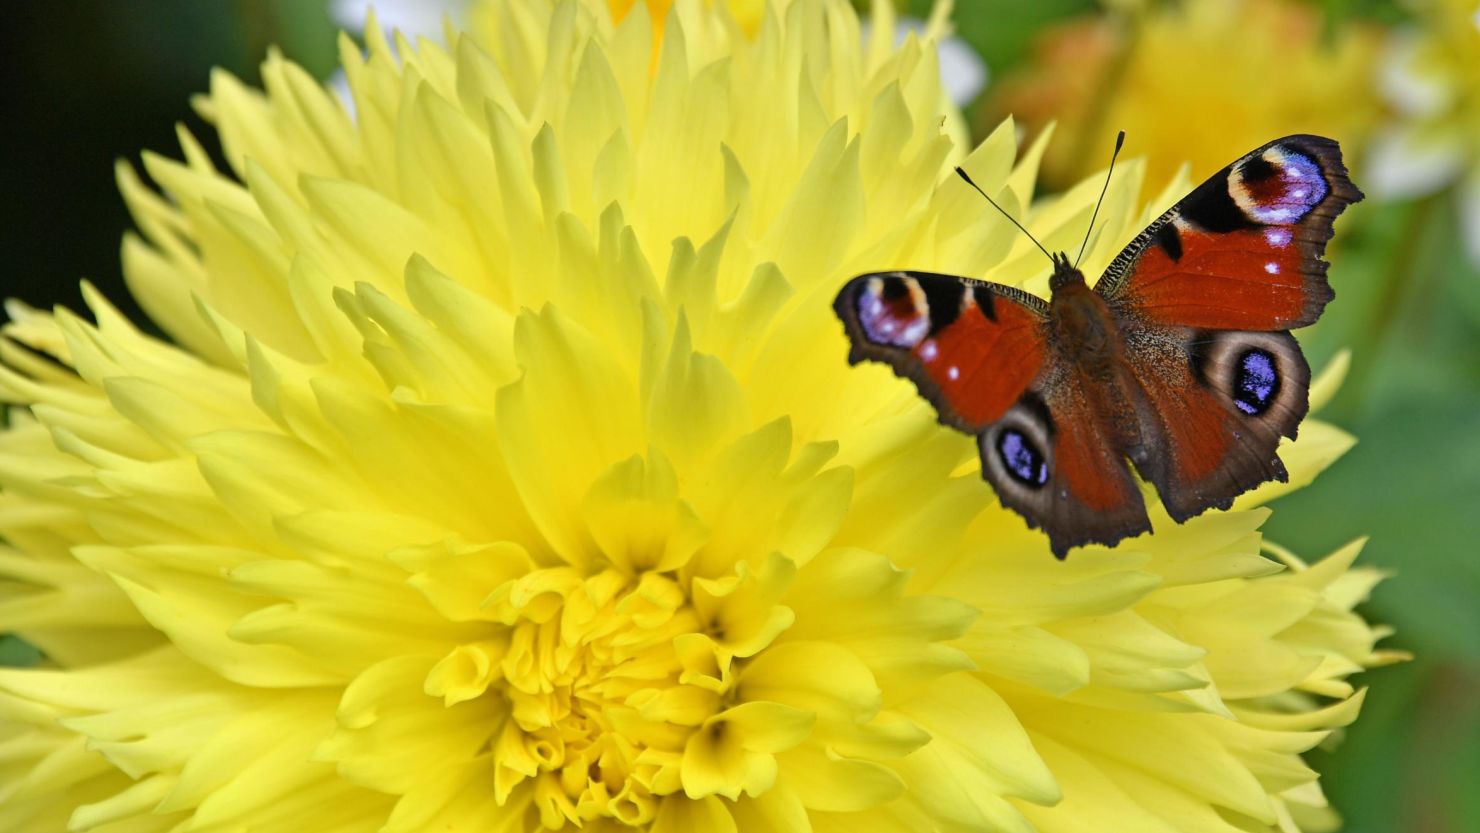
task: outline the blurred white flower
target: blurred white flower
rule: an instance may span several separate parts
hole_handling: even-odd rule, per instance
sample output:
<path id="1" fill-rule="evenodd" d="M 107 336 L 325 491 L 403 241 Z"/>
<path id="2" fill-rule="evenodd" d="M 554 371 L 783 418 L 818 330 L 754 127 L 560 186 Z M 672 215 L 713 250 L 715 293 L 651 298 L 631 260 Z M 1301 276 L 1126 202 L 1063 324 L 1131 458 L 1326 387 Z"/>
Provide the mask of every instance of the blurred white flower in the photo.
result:
<path id="1" fill-rule="evenodd" d="M 363 33 L 372 11 L 381 28 L 386 32 L 399 31 L 412 41 L 424 38 L 443 44 L 444 21 L 450 20 L 453 25 L 460 27 L 465 24 L 471 0 L 330 0 L 328 9 L 331 20 L 345 31 L 357 34 Z M 344 69 L 340 68 L 326 82 L 353 119 L 355 115 L 354 101 Z"/>
<path id="2" fill-rule="evenodd" d="M 372 9 L 382 27 L 387 31 L 399 30 L 410 38 L 425 37 L 440 41 L 444 17 L 450 17 L 454 23 L 463 23 L 469 3 L 465 0 L 330 0 L 329 13 L 334 22 L 348 31 L 362 32 L 369 14 Z"/>
<path id="3" fill-rule="evenodd" d="M 937 51 L 942 83 L 951 100 L 959 107 L 963 107 L 973 101 L 986 85 L 989 76 L 986 64 L 973 48 L 957 36 L 944 36 L 937 39 Z M 898 20 L 895 26 L 894 44 L 900 45 L 912 34 L 923 39 L 932 36 L 932 23 L 920 19 L 905 17 Z M 863 40 L 867 41 L 870 35 L 869 25 L 866 21 L 863 26 Z"/>

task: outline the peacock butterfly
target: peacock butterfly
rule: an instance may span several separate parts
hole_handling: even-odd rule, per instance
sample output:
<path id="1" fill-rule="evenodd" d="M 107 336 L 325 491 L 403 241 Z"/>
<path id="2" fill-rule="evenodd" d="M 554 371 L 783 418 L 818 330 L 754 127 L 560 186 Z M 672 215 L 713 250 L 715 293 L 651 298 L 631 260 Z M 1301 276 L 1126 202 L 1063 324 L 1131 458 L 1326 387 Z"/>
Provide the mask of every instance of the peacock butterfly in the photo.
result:
<path id="1" fill-rule="evenodd" d="M 1364 196 L 1350 181 L 1335 140 L 1297 134 L 1268 143 L 1222 169 L 1148 226 L 1112 261 L 1092 290 L 1064 253 L 1054 255 L 1048 302 L 1016 288 L 963 277 L 914 271 L 877 272 L 856 276 L 841 289 L 834 306 L 852 343 L 848 361 L 879 360 L 914 382 L 946 425 L 977 437 L 983 475 L 1007 506 L 1047 533 L 1055 556 L 1064 558 L 1070 548 L 1089 543 L 1112 544 L 1151 529 L 1142 495 L 1127 463 L 1155 487 L 1169 516 L 1180 523 L 1211 508 L 1227 508 L 1236 496 L 1265 481 L 1289 478 L 1276 450 L 1282 436 L 1293 438 L 1308 409 L 1309 367 L 1291 330 L 1314 323 L 1333 296 L 1322 255 L 1338 214 Z"/>

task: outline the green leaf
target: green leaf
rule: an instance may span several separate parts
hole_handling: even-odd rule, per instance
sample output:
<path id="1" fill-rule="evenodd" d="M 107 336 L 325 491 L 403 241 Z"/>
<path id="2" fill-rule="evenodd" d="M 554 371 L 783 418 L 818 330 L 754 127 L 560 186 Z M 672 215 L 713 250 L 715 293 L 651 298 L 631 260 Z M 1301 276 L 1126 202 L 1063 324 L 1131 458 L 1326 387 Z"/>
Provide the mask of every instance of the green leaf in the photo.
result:
<path id="1" fill-rule="evenodd" d="M 23 640 L 13 635 L 0 636 L 0 666 L 7 667 L 30 667 L 36 665 L 41 659 L 41 652 Z"/>

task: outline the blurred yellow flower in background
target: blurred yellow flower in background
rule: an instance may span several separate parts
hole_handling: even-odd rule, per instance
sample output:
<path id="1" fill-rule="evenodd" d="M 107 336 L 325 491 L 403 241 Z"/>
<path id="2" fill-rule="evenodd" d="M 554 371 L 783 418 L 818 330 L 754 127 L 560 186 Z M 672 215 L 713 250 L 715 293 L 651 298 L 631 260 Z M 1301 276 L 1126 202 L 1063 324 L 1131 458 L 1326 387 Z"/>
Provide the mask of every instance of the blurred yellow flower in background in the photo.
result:
<path id="1" fill-rule="evenodd" d="M 706 5 L 722 7 L 744 31 L 751 34 L 755 32 L 761 21 L 766 3 L 765 0 L 706 0 Z M 614 20 L 620 21 L 630 12 L 634 5 L 644 5 L 649 16 L 657 30 L 661 31 L 663 23 L 674 4 L 672 0 L 606 0 Z"/>
<path id="2" fill-rule="evenodd" d="M 949 172 L 958 162 L 1054 249 L 1078 243 L 1101 183 L 1088 180 L 1054 200 L 1031 202 L 1041 142 L 1019 157 L 1011 121 L 969 153 L 930 46 L 940 29 L 895 48 L 888 6 L 878 7 L 866 46 L 854 11 L 842 0 L 796 0 L 746 38 L 702 4 L 677 4 L 652 73 L 653 22 L 642 4 L 617 22 L 601 0 L 489 2 L 450 46 L 390 42 L 371 24 L 367 54 L 346 39 L 342 51 L 356 118 L 299 68 L 275 55 L 264 65 L 265 93 L 218 72 L 199 107 L 220 132 L 227 172 L 182 128 L 182 161 L 145 155 L 157 192 L 125 165 L 118 179 L 140 231 L 125 238 L 123 262 L 134 295 L 175 344 L 144 335 L 93 291 L 86 296 L 96 321 L 14 305 L 0 350 L 0 395 L 13 406 L 0 442 L 0 623 L 46 652 L 42 668 L 0 670 L 0 827 L 8 831 L 539 831 L 1208 831 L 1325 830 L 1332 819 L 1303 753 L 1355 718 L 1363 697 L 1345 677 L 1391 657 L 1373 646 L 1386 633 L 1352 612 L 1380 576 L 1353 565 L 1358 542 L 1311 566 L 1261 541 L 1262 502 L 1308 482 L 1352 443 L 1349 435 L 1313 419 L 1282 454 L 1292 475 L 1219 512 L 1062 563 L 979 480 L 972 441 L 942 428 L 908 385 L 880 367 L 852 369 L 829 300 L 849 275 L 890 265 L 985 275 L 1043 291 L 1047 273 L 1038 253 Z M 1086 264 L 1092 272 L 1188 185 L 1184 179 L 1143 205 L 1144 164 L 1131 161 L 1111 184 Z M 1317 407 L 1336 385 L 1339 367 L 1316 384 Z"/>
<path id="3" fill-rule="evenodd" d="M 1046 32 L 1031 63 L 996 88 L 991 110 L 1020 119 L 1035 133 L 1056 121 L 1058 135 L 1043 159 L 1045 182 L 1062 188 L 1102 164 L 1118 130 L 1126 130 L 1126 153 L 1148 158 L 1150 183 L 1159 188 L 1184 161 L 1196 171 L 1210 172 L 1274 137 L 1303 132 L 1331 136 L 1349 148 L 1359 148 L 1381 111 L 1371 80 L 1379 46 L 1378 31 L 1354 24 L 1326 33 L 1318 5 L 1282 0 L 1187 0 L 1073 21 Z"/>
<path id="4" fill-rule="evenodd" d="M 1418 22 L 1395 33 L 1384 58 L 1380 85 L 1394 117 L 1376 137 L 1367 168 L 1374 196 L 1400 199 L 1424 195 L 1454 184 L 1460 200 L 1461 236 L 1473 260 L 1480 265 L 1480 3 L 1475 0 L 1423 0 L 1414 4 Z"/>

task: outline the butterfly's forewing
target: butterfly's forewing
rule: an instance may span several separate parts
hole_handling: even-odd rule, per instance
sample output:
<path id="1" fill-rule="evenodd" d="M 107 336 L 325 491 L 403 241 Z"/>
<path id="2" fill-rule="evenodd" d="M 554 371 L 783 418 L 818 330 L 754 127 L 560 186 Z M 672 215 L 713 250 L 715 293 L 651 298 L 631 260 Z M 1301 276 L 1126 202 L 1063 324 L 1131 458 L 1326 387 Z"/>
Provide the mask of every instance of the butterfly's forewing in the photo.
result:
<path id="1" fill-rule="evenodd" d="M 983 474 L 1006 505 L 1049 533 L 1055 554 L 1062 556 L 1071 546 L 1092 541 L 1111 542 L 1149 529 L 1142 498 L 1121 452 L 1113 425 L 1092 407 L 1077 370 L 1068 366 L 1047 344 L 1047 306 L 1041 299 L 1010 287 L 953 276 L 918 272 L 890 272 L 861 275 L 847 283 L 834 304 L 851 340 L 850 363 L 867 359 L 889 363 L 898 375 L 911 379 L 938 411 L 941 423 L 977 435 Z"/>
<path id="2" fill-rule="evenodd" d="M 833 305 L 852 343 L 848 361 L 855 364 L 866 359 L 889 363 L 897 374 L 911 379 L 938 411 L 942 423 L 968 433 L 978 433 L 1000 418 L 1019 399 L 1043 367 L 1046 350 L 1044 323 L 1048 310 L 1042 300 L 1010 287 L 953 276 L 922 272 L 904 271 L 863 274 L 846 283 Z"/>
<path id="3" fill-rule="evenodd" d="M 1337 143 L 1317 136 L 1291 136 L 1259 148 L 1214 175 L 1139 235 L 1114 261 L 1096 287 L 1118 319 L 1130 373 L 1143 392 L 1142 434 L 1153 439 L 1160 452 L 1136 461 L 1138 470 L 1155 485 L 1170 515 L 1179 522 L 1213 507 L 1226 508 L 1234 497 L 1263 482 L 1288 478 L 1276 450 L 1282 436 L 1293 438 L 1308 408 L 1309 367 L 1289 329 L 1314 323 L 1333 294 L 1326 280 L 1327 263 L 1321 258 L 1337 215 L 1363 195 L 1348 180 Z"/>
<path id="4" fill-rule="evenodd" d="M 1323 137 L 1299 135 L 1282 138 L 1255 150 L 1218 172 L 1151 224 L 1116 257 L 1095 287 L 1117 314 L 1148 323 L 1201 329 L 1275 331 L 1292 329 L 1313 324 L 1333 294 L 1326 278 L 1327 264 L 1321 257 L 1338 214 L 1363 196 L 1349 180 L 1337 143 Z"/>

